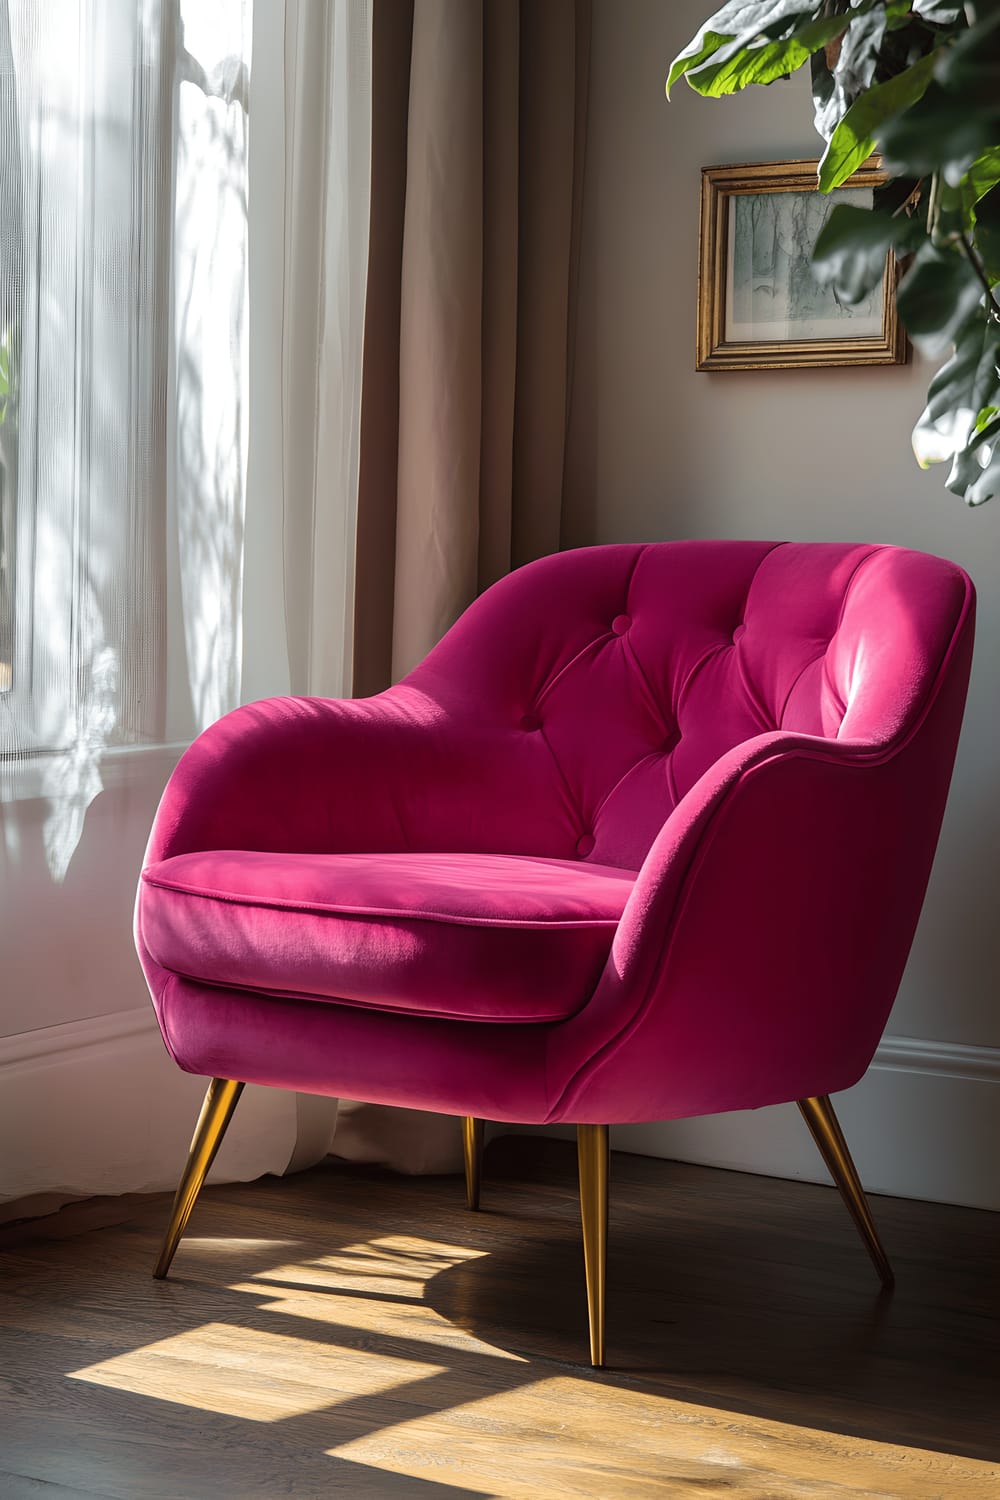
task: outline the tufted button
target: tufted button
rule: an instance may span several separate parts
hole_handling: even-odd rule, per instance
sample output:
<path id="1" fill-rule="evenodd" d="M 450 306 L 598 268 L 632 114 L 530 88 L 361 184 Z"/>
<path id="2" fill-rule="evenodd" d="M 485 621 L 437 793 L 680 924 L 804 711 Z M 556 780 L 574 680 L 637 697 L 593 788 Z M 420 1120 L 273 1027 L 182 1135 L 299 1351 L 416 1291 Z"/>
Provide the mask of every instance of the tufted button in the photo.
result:
<path id="1" fill-rule="evenodd" d="M 733 644 L 738 643 L 746 631 L 746 624 L 741 622 L 735 629 L 732 636 L 732 640 Z"/>
<path id="2" fill-rule="evenodd" d="M 541 729 L 541 719 L 536 715 L 528 713 L 524 715 L 520 721 L 520 728 L 527 732 L 533 732 Z"/>
<path id="3" fill-rule="evenodd" d="M 614 634 L 618 636 L 624 635 L 629 629 L 632 622 L 630 616 L 626 614 L 620 614 L 613 619 L 611 628 Z"/>
<path id="4" fill-rule="evenodd" d="M 665 735 L 661 748 L 661 753 L 668 754 L 674 750 L 679 742 L 681 737 L 679 728 L 676 727 Z"/>
<path id="5" fill-rule="evenodd" d="M 584 834 L 577 840 L 576 851 L 578 857 L 585 858 L 590 855 L 595 846 L 595 840 L 592 834 Z"/>

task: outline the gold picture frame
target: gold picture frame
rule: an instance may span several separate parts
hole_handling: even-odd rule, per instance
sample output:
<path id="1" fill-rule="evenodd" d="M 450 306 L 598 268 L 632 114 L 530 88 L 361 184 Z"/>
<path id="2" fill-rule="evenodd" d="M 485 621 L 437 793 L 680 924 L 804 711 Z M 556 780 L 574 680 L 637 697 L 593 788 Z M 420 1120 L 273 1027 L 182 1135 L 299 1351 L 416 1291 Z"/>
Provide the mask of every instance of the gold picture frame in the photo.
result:
<path id="1" fill-rule="evenodd" d="M 907 359 L 907 339 L 897 316 L 894 293 L 897 266 L 890 254 L 881 286 L 857 309 L 838 304 L 832 289 L 820 288 L 811 274 L 809 256 L 823 220 L 838 200 L 870 204 L 872 190 L 888 181 L 875 157 L 830 195 L 818 194 L 816 160 L 742 164 L 702 168 L 696 369 L 702 371 L 902 364 Z"/>

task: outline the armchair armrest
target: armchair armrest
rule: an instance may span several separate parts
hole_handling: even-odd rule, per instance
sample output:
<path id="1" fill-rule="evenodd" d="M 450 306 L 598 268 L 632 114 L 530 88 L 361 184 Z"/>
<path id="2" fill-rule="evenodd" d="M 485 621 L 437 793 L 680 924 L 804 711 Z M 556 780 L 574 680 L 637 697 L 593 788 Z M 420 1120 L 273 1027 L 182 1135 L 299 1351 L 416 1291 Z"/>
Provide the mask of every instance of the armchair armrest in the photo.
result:
<path id="1" fill-rule="evenodd" d="M 396 850 L 487 850 L 496 852 L 549 852 L 555 839 L 566 839 L 559 805 L 553 802 L 551 760 L 524 736 L 478 712 L 469 714 L 418 686 L 406 681 L 373 698 L 352 700 L 283 697 L 264 700 L 235 710 L 203 732 L 182 756 L 164 792 L 147 847 L 146 864 L 201 849 L 246 849 L 305 853 Z"/>
<path id="2" fill-rule="evenodd" d="M 749 741 L 719 760 L 677 806 L 649 852 L 622 918 L 608 963 L 590 1004 L 550 1042 L 550 1076 L 567 1079 L 553 1108 L 552 1119 L 649 1120 L 727 1111 L 837 1091 L 856 1082 L 872 1058 L 897 990 L 920 911 L 951 774 L 952 756 L 933 731 L 892 746 L 776 732 Z M 948 737 L 948 706 L 939 701 L 933 712 Z M 913 817 L 914 791 L 920 791 L 920 816 Z"/>
<path id="3" fill-rule="evenodd" d="M 614 957 L 621 972 L 650 961 L 649 932 L 665 932 L 675 918 L 685 882 L 704 858 L 717 831 L 712 823 L 746 796 L 764 803 L 764 822 L 788 817 L 792 809 L 782 808 L 781 767 L 802 759 L 845 769 L 877 763 L 886 752 L 867 743 L 831 740 L 821 736 L 773 731 L 744 742 L 719 759 L 694 785 L 666 821 L 643 864 L 617 934 Z M 775 829 L 761 829 L 761 838 L 734 855 L 745 880 L 770 846 Z M 763 774 L 762 785 L 744 785 Z"/>
<path id="4" fill-rule="evenodd" d="M 182 756 L 165 790 L 147 848 L 146 863 L 203 848 L 310 851 L 406 846 L 406 787 L 416 781 L 425 786 L 434 780 L 443 728 L 424 704 L 416 705 L 406 693 L 395 690 L 370 699 L 352 700 L 283 697 L 263 700 L 234 710 L 203 732 Z"/>

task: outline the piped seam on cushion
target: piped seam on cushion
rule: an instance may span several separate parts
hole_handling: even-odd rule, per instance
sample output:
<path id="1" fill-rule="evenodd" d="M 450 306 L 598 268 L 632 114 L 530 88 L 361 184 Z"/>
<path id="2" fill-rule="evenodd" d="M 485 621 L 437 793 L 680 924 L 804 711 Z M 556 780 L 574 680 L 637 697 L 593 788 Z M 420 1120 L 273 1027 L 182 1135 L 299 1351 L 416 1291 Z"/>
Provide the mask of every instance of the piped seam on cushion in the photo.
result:
<path id="1" fill-rule="evenodd" d="M 569 1020 L 583 1008 L 584 998 L 575 1010 L 526 1015 L 502 1015 L 425 1009 L 418 1006 L 398 1006 L 385 1002 L 331 995 L 303 990 L 258 987 L 239 981 L 214 981 L 160 964 L 169 979 L 177 979 L 222 993 L 244 993 L 272 998 L 337 1006 L 416 1019 L 491 1025 L 553 1025 Z"/>
<path id="2" fill-rule="evenodd" d="M 346 903 L 335 904 L 286 899 L 277 897 L 259 898 L 231 892 L 212 890 L 161 880 L 144 871 L 141 877 L 145 884 L 182 896 L 254 908 L 298 912 L 304 915 L 419 921 L 424 920 L 453 925 L 521 930 L 617 928 L 621 917 L 543 918 L 511 919 L 473 916 L 428 910 L 397 907 L 354 906 Z"/>

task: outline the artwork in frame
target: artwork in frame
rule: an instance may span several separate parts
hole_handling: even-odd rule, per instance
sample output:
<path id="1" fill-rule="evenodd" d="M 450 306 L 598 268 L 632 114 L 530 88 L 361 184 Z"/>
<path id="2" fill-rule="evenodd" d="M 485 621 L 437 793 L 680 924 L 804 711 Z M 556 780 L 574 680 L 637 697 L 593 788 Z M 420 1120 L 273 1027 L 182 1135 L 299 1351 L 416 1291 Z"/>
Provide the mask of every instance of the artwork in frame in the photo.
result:
<path id="1" fill-rule="evenodd" d="M 896 314 L 894 291 L 896 265 L 890 255 L 881 285 L 856 307 L 840 302 L 832 288 L 819 286 L 812 271 L 811 252 L 819 232 L 837 202 L 870 207 L 874 189 L 887 180 L 874 158 L 830 195 L 818 193 L 816 160 L 747 164 L 702 168 L 697 347 L 697 370 L 734 370 L 820 366 L 899 364 L 906 362 L 907 340 Z"/>

